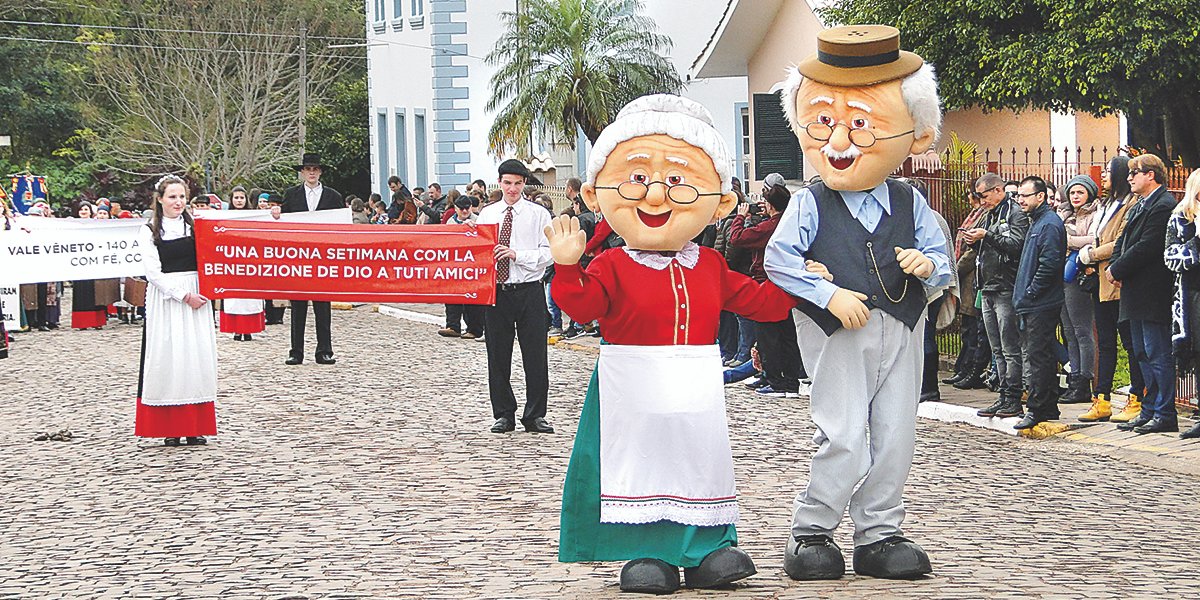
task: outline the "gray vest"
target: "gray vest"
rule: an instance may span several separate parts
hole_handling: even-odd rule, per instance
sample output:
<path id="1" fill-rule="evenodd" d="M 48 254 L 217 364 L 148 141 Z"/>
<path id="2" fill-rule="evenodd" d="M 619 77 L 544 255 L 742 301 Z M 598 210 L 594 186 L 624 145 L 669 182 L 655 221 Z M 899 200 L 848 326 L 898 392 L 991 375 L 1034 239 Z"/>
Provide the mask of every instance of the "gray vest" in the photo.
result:
<path id="1" fill-rule="evenodd" d="M 914 244 L 915 234 L 912 187 L 890 179 L 886 183 L 890 198 L 891 214 L 884 213 L 874 232 L 868 232 L 849 210 L 839 193 L 829 189 L 821 182 L 809 188 L 815 199 L 818 213 L 818 233 L 804 257 L 824 263 L 833 275 L 836 286 L 868 295 L 865 305 L 884 311 L 902 322 L 912 331 L 926 308 L 926 294 L 921 280 L 900 270 L 894 247 L 909 248 Z M 798 308 L 813 319 L 829 336 L 842 326 L 840 320 L 827 310 L 803 301 Z"/>

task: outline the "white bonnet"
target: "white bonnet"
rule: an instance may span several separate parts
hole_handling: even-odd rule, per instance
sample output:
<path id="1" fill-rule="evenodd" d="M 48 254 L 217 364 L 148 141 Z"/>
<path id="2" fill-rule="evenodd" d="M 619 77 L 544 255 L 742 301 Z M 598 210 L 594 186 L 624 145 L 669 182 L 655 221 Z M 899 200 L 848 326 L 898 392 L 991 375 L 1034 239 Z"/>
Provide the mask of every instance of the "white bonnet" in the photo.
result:
<path id="1" fill-rule="evenodd" d="M 658 94 L 640 97 L 627 104 L 618 114 L 615 120 L 603 130 L 594 145 L 588 162 L 587 180 L 594 183 L 598 173 L 603 167 L 610 153 L 622 142 L 637 137 L 656 134 L 662 134 L 684 141 L 705 151 L 711 158 L 721 182 L 721 193 L 728 193 L 732 190 L 731 173 L 731 156 L 707 109 L 693 100 L 670 94 Z"/>

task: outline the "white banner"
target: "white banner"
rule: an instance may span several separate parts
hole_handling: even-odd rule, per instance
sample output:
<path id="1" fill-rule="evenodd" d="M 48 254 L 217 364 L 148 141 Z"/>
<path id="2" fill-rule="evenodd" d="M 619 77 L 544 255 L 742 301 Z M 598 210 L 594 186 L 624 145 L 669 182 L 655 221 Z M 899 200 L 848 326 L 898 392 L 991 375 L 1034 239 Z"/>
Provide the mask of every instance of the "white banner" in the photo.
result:
<path id="1" fill-rule="evenodd" d="M 17 331 L 20 327 L 20 302 L 19 288 L 18 284 L 5 282 L 0 284 L 0 318 L 8 331 Z"/>
<path id="2" fill-rule="evenodd" d="M 31 283 L 115 278 L 129 276 L 143 276 L 142 253 L 147 249 L 139 247 L 138 234 L 147 221 L 140 219 L 98 220 L 21 217 L 11 231 L 0 231 L 0 263 L 3 267 L 6 283 Z M 313 223 L 351 223 L 351 211 L 347 209 L 282 214 L 280 220 L 286 222 Z M 269 211 L 252 211 L 202 210 L 195 212 L 198 218 L 274 220 Z"/>

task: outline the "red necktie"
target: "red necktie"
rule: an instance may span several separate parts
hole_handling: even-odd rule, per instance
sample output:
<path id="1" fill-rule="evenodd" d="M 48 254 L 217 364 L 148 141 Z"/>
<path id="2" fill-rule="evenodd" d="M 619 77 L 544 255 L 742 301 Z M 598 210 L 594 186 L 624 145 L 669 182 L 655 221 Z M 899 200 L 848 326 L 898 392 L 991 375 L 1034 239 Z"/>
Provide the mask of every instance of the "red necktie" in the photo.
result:
<path id="1" fill-rule="evenodd" d="M 504 246 L 509 246 L 511 238 L 513 215 L 513 206 L 508 206 L 505 210 L 505 216 L 499 234 L 498 244 Z M 500 284 L 506 283 L 509 277 L 511 259 L 506 258 L 498 261 L 496 266 L 497 272 L 497 283 Z"/>

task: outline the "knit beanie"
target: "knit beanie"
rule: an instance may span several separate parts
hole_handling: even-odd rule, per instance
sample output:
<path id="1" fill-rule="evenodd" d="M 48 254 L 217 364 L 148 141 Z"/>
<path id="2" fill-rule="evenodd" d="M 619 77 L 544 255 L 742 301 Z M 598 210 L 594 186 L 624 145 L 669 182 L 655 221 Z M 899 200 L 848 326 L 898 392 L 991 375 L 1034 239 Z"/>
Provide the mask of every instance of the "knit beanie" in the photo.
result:
<path id="1" fill-rule="evenodd" d="M 1082 185 L 1089 195 L 1088 202 L 1095 200 L 1099 194 L 1099 188 L 1092 178 L 1086 175 L 1077 175 L 1068 181 L 1064 188 L 1069 196 L 1071 188 L 1076 185 Z"/>

